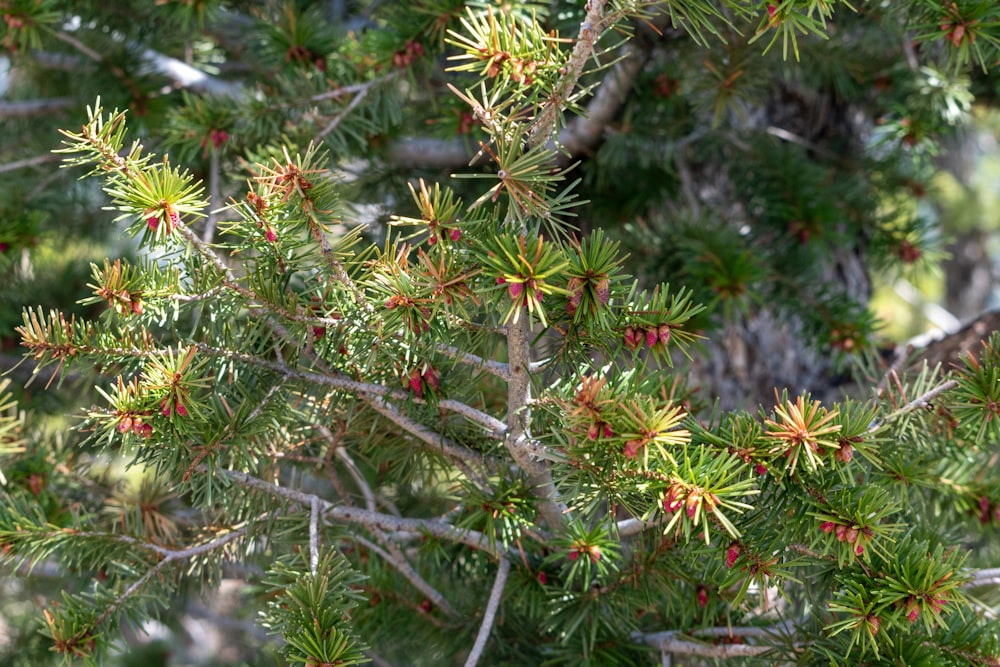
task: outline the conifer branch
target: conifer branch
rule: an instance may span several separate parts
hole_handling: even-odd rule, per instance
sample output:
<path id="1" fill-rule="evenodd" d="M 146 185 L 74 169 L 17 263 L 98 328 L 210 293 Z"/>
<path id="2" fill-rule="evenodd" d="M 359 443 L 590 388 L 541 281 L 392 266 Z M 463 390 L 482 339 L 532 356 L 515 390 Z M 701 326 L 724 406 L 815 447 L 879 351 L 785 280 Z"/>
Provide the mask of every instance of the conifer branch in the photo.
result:
<path id="1" fill-rule="evenodd" d="M 401 549 L 390 538 L 383 530 L 373 529 L 372 534 L 385 546 L 385 550 L 378 549 L 376 545 L 363 538 L 359 538 L 359 541 L 376 550 L 405 577 L 437 607 L 450 617 L 458 617 L 458 613 L 445 597 L 424 579 L 409 563 Z"/>
<path id="2" fill-rule="evenodd" d="M 315 137 L 315 141 L 320 142 L 324 140 L 327 136 L 337 128 L 344 118 L 360 104 L 365 98 L 370 90 L 370 86 L 365 86 L 356 92 L 350 102 L 339 112 L 333 117 L 330 121 Z"/>
<path id="3" fill-rule="evenodd" d="M 481 357 L 481 356 L 460 350 L 453 346 L 442 344 L 435 346 L 440 352 L 457 360 L 462 363 L 478 369 L 482 369 L 496 376 L 509 381 L 510 377 L 509 366 L 507 363 Z"/>
<path id="4" fill-rule="evenodd" d="M 456 443 L 442 434 L 427 427 L 420 423 L 405 416 L 381 397 L 371 397 L 367 402 L 374 410 L 391 420 L 391 421 L 430 446 L 433 451 L 439 451 L 455 461 L 464 473 L 474 480 L 478 480 L 481 486 L 485 484 L 478 475 L 469 468 L 467 464 L 481 465 L 486 461 L 482 455 Z"/>
<path id="5" fill-rule="evenodd" d="M 787 631 L 787 624 L 766 627 L 753 626 L 745 627 L 717 627 L 698 629 L 685 632 L 675 630 L 652 633 L 633 632 L 632 638 L 660 649 L 662 653 L 693 655 L 712 658 L 755 657 L 774 650 L 769 646 L 742 644 L 710 644 L 692 640 L 687 637 L 724 640 L 737 638 L 768 637 Z"/>
<path id="6" fill-rule="evenodd" d="M 208 176 L 209 188 L 209 212 L 206 221 L 204 231 L 202 236 L 204 243 L 209 245 L 213 242 L 218 216 L 220 210 L 221 196 L 220 188 L 221 184 L 220 150 L 211 150 L 209 157 L 209 172 Z"/>
<path id="7" fill-rule="evenodd" d="M 310 508 L 309 540 L 310 556 L 310 572 L 315 578 L 319 559 L 319 528 L 320 506 L 318 497 L 314 496 L 311 501 Z"/>
<path id="8" fill-rule="evenodd" d="M 598 39 L 607 27 L 607 19 L 604 15 L 605 0 L 589 0 L 585 6 L 586 16 L 581 24 L 576 43 L 565 67 L 565 72 L 556 86 L 553 94 L 536 120 L 530 134 L 529 145 L 534 147 L 546 144 L 556 127 L 560 114 L 573 92 L 587 62 L 592 56 Z"/>
<path id="9" fill-rule="evenodd" d="M 888 415 L 880 422 L 875 423 L 870 430 L 875 430 L 880 427 L 885 423 L 895 420 L 915 410 L 929 407 L 934 399 L 943 393 L 958 386 L 957 380 L 946 380 L 923 394 L 914 399 Z"/>
<path id="10" fill-rule="evenodd" d="M 129 542 L 148 548 L 160 554 L 164 557 L 133 583 L 109 605 L 104 610 L 95 620 L 93 624 L 94 628 L 100 627 L 106 621 L 131 597 L 140 591 L 148 581 L 167 565 L 175 561 L 184 560 L 216 550 L 245 535 L 250 526 L 249 522 L 244 525 L 209 542 L 178 550 L 171 550 L 130 538 Z M 127 536 L 115 536 L 121 538 Z"/>
<path id="11" fill-rule="evenodd" d="M 553 532 L 561 532 L 564 522 L 565 507 L 557 501 L 557 492 L 546 459 L 544 448 L 530 438 L 527 432 L 528 407 L 531 400 L 530 387 L 530 325 L 527 310 L 523 308 L 518 317 L 508 324 L 507 331 L 509 371 L 507 429 L 505 444 L 515 462 L 526 474 L 540 502 L 539 510 Z"/>
<path id="12" fill-rule="evenodd" d="M 373 490 L 361 473 L 353 459 L 346 450 L 339 442 L 339 438 L 334 435 L 326 425 L 319 425 L 317 429 L 329 443 L 330 448 L 335 456 L 341 460 L 354 480 L 364 499 L 366 509 L 373 511 L 377 510 L 376 498 Z M 342 496 L 347 504 L 351 504 L 350 500 L 344 492 Z M 329 452 L 324 460 L 329 464 L 330 458 Z"/>
<path id="13" fill-rule="evenodd" d="M 389 532 L 425 533 L 447 541 L 463 544 L 477 550 L 496 556 L 497 552 L 485 535 L 477 531 L 461 529 L 439 520 L 398 517 L 353 507 L 338 506 L 320 498 L 321 509 L 325 517 L 335 520 L 383 530 Z M 311 494 L 270 483 L 243 472 L 219 468 L 218 474 L 222 474 L 241 486 L 284 498 L 304 507 L 310 507 L 315 496 Z"/>
<path id="14" fill-rule="evenodd" d="M 971 578 L 962 585 L 965 587 L 971 587 L 1000 584 L 1000 568 L 990 568 L 988 569 L 983 569 L 973 572 Z"/>
<path id="15" fill-rule="evenodd" d="M 323 226 L 316 216 L 310 201 L 306 211 L 310 233 L 330 267 L 335 277 L 353 296 L 357 304 L 369 312 L 374 312 L 364 295 L 347 272 L 342 263 L 338 260 L 334 251 L 323 231 Z"/>
<path id="16" fill-rule="evenodd" d="M 14 118 L 29 117 L 53 112 L 75 107 L 79 103 L 75 99 L 68 97 L 27 100 L 10 100 L 0 101 L 0 118 Z"/>
<path id="17" fill-rule="evenodd" d="M 24 168 L 60 161 L 61 158 L 57 155 L 47 154 L 37 156 L 14 161 L 8 163 L 0 164 L 0 173 L 4 173 L 18 170 Z"/>
<path id="18" fill-rule="evenodd" d="M 270 361 L 255 356 L 218 348 L 202 343 L 197 343 L 198 349 L 211 355 L 228 358 L 259 367 L 268 369 L 289 379 L 296 379 L 310 384 L 347 390 L 360 395 L 367 395 L 404 400 L 410 400 L 416 403 L 426 403 L 427 400 L 411 396 L 404 391 L 382 385 L 362 382 L 348 378 L 335 371 L 324 374 L 313 372 L 293 370 L 282 363 Z M 438 406 L 461 415 L 485 428 L 490 436 L 498 439 L 504 437 L 507 427 L 504 423 L 492 416 L 455 399 L 442 399 L 437 402 Z M 474 454 L 472 460 L 479 460 Z"/>
<path id="19" fill-rule="evenodd" d="M 484 650 L 493 626 L 506 583 L 511 567 L 510 561 L 502 556 L 499 560 L 498 569 L 479 631 L 472 649 L 465 663 L 465 667 L 475 667 L 479 660 Z"/>

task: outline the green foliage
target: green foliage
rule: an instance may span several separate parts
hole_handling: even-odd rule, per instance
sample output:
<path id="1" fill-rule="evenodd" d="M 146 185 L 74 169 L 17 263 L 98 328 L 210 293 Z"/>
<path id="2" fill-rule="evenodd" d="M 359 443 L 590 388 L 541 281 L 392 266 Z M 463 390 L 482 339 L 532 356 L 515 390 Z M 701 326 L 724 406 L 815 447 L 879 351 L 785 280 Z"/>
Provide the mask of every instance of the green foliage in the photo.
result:
<path id="1" fill-rule="evenodd" d="M 990 586 L 979 551 L 1000 517 L 1000 478 L 992 471 L 998 443 L 1000 334 L 953 369 L 888 367 L 875 354 L 877 323 L 866 307 L 865 260 L 889 270 L 915 271 L 940 259 L 938 231 L 911 200 L 945 132 L 967 116 L 973 97 L 965 66 L 995 61 L 1000 27 L 994 3 L 968 1 L 867 5 L 812 0 L 540 3 L 421 0 L 409 3 L 222 3 L 158 3 L 119 17 L 92 3 L 71 10 L 69 3 L 7 3 L 2 35 L 21 59 L 58 47 L 88 60 L 87 80 L 107 87 L 83 119 L 61 116 L 64 199 L 0 193 L 0 272 L 23 276 L 54 221 L 107 208 L 106 229 L 125 232 L 135 247 L 89 264 L 88 291 L 76 305 L 26 303 L 16 334 L 33 371 L 94 372 L 98 394 L 59 439 L 32 425 L 0 388 L 0 562 L 27 573 L 51 569 L 72 582 L 61 595 L 43 594 L 40 626 L 58 658 L 113 663 L 122 629 L 177 615 L 190 597 L 216 589 L 223 577 L 244 579 L 242 604 L 272 635 L 284 662 L 312 667 L 359 664 L 652 665 L 674 653 L 798 664 L 993 664 L 997 659 L 996 622 L 968 589 Z M 770 384 L 736 410 L 714 402 L 729 360 L 748 369 L 755 324 L 772 317 L 785 328 L 788 358 L 807 351 L 823 358 L 823 372 L 857 364 L 869 380 L 854 399 Z M 165 86 L 164 63 L 194 66 L 202 82 Z M 39 78 L 45 85 L 83 95 L 82 83 Z M 722 342 L 737 360 L 705 358 Z M 459 171 L 447 185 L 435 164 Z"/>

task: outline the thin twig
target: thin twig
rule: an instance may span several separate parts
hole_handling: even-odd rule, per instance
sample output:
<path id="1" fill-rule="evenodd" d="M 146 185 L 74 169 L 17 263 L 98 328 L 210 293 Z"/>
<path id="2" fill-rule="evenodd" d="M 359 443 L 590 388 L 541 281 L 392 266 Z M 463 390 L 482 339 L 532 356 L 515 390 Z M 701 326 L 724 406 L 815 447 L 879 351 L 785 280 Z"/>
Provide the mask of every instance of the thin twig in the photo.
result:
<path id="1" fill-rule="evenodd" d="M 328 441 L 332 450 L 332 454 L 342 461 L 350 474 L 365 500 L 365 507 L 372 512 L 377 510 L 375 494 L 353 460 L 328 427 L 320 425 L 316 428 Z M 345 502 L 351 502 L 344 493 Z"/>
<path id="2" fill-rule="evenodd" d="M 380 529 L 389 532 L 420 533 L 428 534 L 441 539 L 465 545 L 497 557 L 497 552 L 485 535 L 477 531 L 469 529 L 461 529 L 439 520 L 398 517 L 354 507 L 336 506 L 324 499 L 320 499 L 322 513 L 329 519 Z M 283 498 L 305 507 L 311 506 L 314 495 L 270 483 L 243 472 L 219 468 L 218 473 L 227 477 L 241 486 Z"/>
<path id="3" fill-rule="evenodd" d="M 0 101 L 0 118 L 30 117 L 62 110 L 76 106 L 78 100 L 68 97 L 24 100 Z"/>
<path id="4" fill-rule="evenodd" d="M 453 460 L 472 481 L 476 481 L 483 488 L 486 483 L 473 471 L 468 467 L 468 463 L 481 465 L 484 461 L 482 455 L 456 443 L 442 434 L 404 415 L 396 408 L 387 402 L 381 397 L 373 397 L 366 402 L 376 411 L 386 417 L 412 435 L 443 453 Z"/>
<path id="5" fill-rule="evenodd" d="M 324 140 L 326 136 L 330 134 L 341 123 L 343 119 L 361 103 L 367 95 L 370 88 L 366 87 L 359 91 L 345 107 L 337 114 L 333 118 L 315 137 L 315 141 L 319 142 Z"/>
<path id="6" fill-rule="evenodd" d="M 130 597 L 139 591 L 146 583 L 169 563 L 180 560 L 184 560 L 217 549 L 242 536 L 247 532 L 250 524 L 244 525 L 230 533 L 209 542 L 179 550 L 170 550 L 150 544 L 142 543 L 138 540 L 131 540 L 164 555 L 163 559 L 132 584 L 107 607 L 95 620 L 92 627 L 97 628 L 116 612 L 119 607 Z"/>
<path id="7" fill-rule="evenodd" d="M 319 532 L 318 528 L 320 513 L 320 499 L 316 496 L 314 496 L 311 503 L 310 512 L 310 569 L 312 576 L 316 577 L 319 558 Z"/>
<path id="8" fill-rule="evenodd" d="M 668 631 L 653 633 L 633 633 L 632 638 L 660 649 L 663 654 L 682 654 L 716 658 L 749 657 L 759 656 L 774 649 L 769 646 L 742 644 L 710 644 L 693 640 L 689 637 L 723 639 L 758 637 L 768 637 L 788 631 L 786 624 L 767 627 L 752 626 L 746 627 L 723 627 L 705 628 L 686 632 L 678 631 Z"/>
<path id="9" fill-rule="evenodd" d="M 589 0 L 586 5 L 587 13 L 580 26 L 579 34 L 573 50 L 564 68 L 565 73 L 556 85 L 554 93 L 549 100 L 532 128 L 529 143 L 532 147 L 546 144 L 557 125 L 561 109 L 569 99 L 583 71 L 586 62 L 592 57 L 597 40 L 607 27 L 607 19 L 604 15 L 605 0 Z"/>
<path id="10" fill-rule="evenodd" d="M 510 561 L 506 558 L 501 558 L 482 623 L 473 647 L 465 663 L 465 667 L 475 667 L 479 660 L 484 650 L 494 623 L 502 595 L 511 567 Z"/>
<path id="11" fill-rule="evenodd" d="M 959 385 L 956 380 L 948 380 L 943 382 L 886 416 L 882 422 L 876 422 L 869 428 L 870 432 L 880 427 L 885 423 L 896 419 L 914 410 L 931 406 L 931 402 L 940 394 L 953 388 Z"/>
<path id="12" fill-rule="evenodd" d="M 460 350 L 452 346 L 441 344 L 436 346 L 439 351 L 457 360 L 462 363 L 488 372 L 505 380 L 510 380 L 509 367 L 507 363 L 484 358 L 477 355 Z"/>
<path id="13" fill-rule="evenodd" d="M 356 381 L 334 371 L 327 374 L 294 370 L 281 363 L 266 360 L 256 356 L 213 347 L 203 343 L 197 343 L 198 349 L 208 354 L 232 359 L 271 370 L 289 379 L 296 379 L 311 384 L 341 389 L 359 394 L 365 394 L 412 401 L 416 403 L 424 403 L 427 401 L 409 395 L 405 391 L 381 385 Z M 508 427 L 498 419 L 457 400 L 449 399 L 442 399 L 437 402 L 438 407 L 454 412 L 485 428 L 491 437 L 504 438 Z M 479 462 L 481 456 L 468 449 L 467 456 L 471 457 L 469 462 Z"/>
<path id="14" fill-rule="evenodd" d="M 442 594 L 431 585 L 411 566 L 398 545 L 394 543 L 384 531 L 374 528 L 371 533 L 384 545 L 385 550 L 380 549 L 374 544 L 362 537 L 358 538 L 360 542 L 376 551 L 405 577 L 436 606 L 442 610 L 447 616 L 457 617 L 458 613 Z"/>
<path id="15" fill-rule="evenodd" d="M 218 148 L 210 150 L 209 161 L 209 172 L 208 176 L 209 184 L 209 212 L 206 222 L 203 234 L 203 241 L 207 244 L 211 244 L 213 240 L 221 204 L 221 194 L 220 192 L 221 180 L 220 152 Z"/>
<path id="16" fill-rule="evenodd" d="M 308 98 L 310 102 L 318 102 L 330 99 L 338 99 L 343 96 L 364 93 L 376 85 L 383 83 L 400 76 L 401 70 L 397 70 L 388 74 L 369 81 L 361 82 L 341 87 L 328 91 L 314 95 Z"/>
<path id="17" fill-rule="evenodd" d="M 60 161 L 62 158 L 58 155 L 46 154 L 2 164 L 0 164 L 0 173 L 4 173 L 17 170 L 28 167 Z"/>

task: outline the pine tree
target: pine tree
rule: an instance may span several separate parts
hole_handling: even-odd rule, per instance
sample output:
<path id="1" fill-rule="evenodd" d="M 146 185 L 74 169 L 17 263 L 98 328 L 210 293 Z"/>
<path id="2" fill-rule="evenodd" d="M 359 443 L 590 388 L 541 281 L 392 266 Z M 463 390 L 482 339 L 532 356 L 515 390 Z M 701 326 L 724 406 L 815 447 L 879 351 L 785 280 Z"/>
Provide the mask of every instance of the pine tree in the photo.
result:
<path id="1" fill-rule="evenodd" d="M 13 186 L 3 193 L 2 269 L 30 286 L 23 264 L 93 221 L 123 232 L 130 244 L 91 265 L 85 297 L 67 309 L 27 306 L 15 331 L 33 373 L 92 374 L 98 393 L 61 440 L 0 399 L 0 555 L 20 573 L 51 567 L 71 583 L 39 612 L 54 653 L 99 664 L 120 651 L 122 633 L 177 611 L 187 597 L 240 577 L 244 617 L 267 631 L 287 664 L 628 665 L 730 659 L 766 664 L 1000 665 L 989 538 L 1000 520 L 1000 483 L 991 469 L 1000 435 L 1000 334 L 945 367 L 882 359 L 869 306 L 870 270 L 917 271 L 940 260 L 940 239 L 917 205 L 943 136 L 966 116 L 974 98 L 991 102 L 991 68 L 1000 56 L 1000 7 L 979 0 L 849 4 L 824 0 L 504 3 L 422 0 L 407 3 L 13 2 L 2 4 L 12 69 L 9 98 L 60 95 L 43 103 L 8 102 L 5 114 L 25 113 L 3 142 L 8 157 L 35 145 L 40 157 L 7 162 Z M 835 379 L 849 369 L 862 387 L 847 397 Z M 51 127 L 26 115 L 61 108 Z"/>

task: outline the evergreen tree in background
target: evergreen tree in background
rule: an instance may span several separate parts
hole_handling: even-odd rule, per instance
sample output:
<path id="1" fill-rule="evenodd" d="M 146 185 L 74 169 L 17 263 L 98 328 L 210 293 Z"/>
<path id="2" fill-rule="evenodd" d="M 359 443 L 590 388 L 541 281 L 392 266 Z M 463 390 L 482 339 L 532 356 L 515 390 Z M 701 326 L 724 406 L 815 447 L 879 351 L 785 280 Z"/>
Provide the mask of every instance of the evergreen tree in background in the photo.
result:
<path id="1" fill-rule="evenodd" d="M 925 201 L 942 150 L 973 111 L 996 103 L 1000 7 L 982 0 L 891 2 L 697 0 L 553 2 L 80 2 L 0 0 L 7 62 L 0 147 L 0 269 L 5 281 L 0 336 L 36 383 L 77 388 L 67 418 L 18 413 L 8 385 L 0 388 L 0 555 L 9 572 L 2 599 L 1 665 L 38 665 L 46 658 L 169 665 L 194 617 L 234 631 L 246 650 L 199 656 L 200 661 L 306 665 L 540 665 L 744 664 L 999 665 L 996 523 L 1000 523 L 1000 337 L 984 334 L 936 366 L 880 350 L 870 303 L 873 275 L 920 275 L 943 260 L 942 234 Z M 34 386 L 19 394 L 25 407 L 41 398 Z M 154 628 L 168 639 L 138 647 Z"/>

